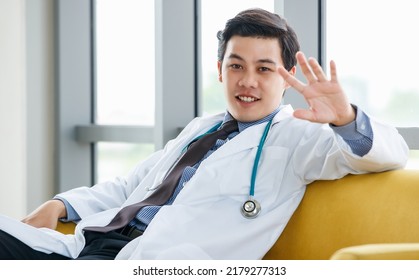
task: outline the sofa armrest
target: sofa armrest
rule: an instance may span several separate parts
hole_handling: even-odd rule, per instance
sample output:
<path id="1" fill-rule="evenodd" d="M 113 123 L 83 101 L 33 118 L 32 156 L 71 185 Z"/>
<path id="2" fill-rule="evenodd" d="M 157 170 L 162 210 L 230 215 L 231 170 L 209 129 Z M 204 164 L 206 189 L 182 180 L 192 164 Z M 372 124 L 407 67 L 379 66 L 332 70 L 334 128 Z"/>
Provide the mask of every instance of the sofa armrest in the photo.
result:
<path id="1" fill-rule="evenodd" d="M 387 244 L 373 244 L 354 246 L 344 248 L 337 251 L 332 255 L 331 259 L 334 260 L 419 260 L 419 243 L 391 243 Z"/>
<path id="2" fill-rule="evenodd" d="M 74 222 L 63 222 L 59 221 L 57 225 L 56 231 L 60 232 L 64 234 L 74 234 L 75 229 L 76 225 Z"/>

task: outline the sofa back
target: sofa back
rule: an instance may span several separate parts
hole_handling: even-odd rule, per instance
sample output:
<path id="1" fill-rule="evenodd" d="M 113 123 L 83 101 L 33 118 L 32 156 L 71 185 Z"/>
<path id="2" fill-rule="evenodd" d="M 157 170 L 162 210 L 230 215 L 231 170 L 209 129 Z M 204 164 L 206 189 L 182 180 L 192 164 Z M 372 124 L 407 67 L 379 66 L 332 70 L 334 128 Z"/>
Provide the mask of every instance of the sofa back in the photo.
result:
<path id="1" fill-rule="evenodd" d="M 392 171 L 359 175 L 348 175 L 342 179 L 330 181 L 317 181 L 307 186 L 305 196 L 280 237 L 270 251 L 265 255 L 265 259 L 329 259 L 335 251 L 345 247 L 367 244 L 388 243 L 410 243 L 419 242 L 419 170 L 409 170 L 405 169 Z"/>

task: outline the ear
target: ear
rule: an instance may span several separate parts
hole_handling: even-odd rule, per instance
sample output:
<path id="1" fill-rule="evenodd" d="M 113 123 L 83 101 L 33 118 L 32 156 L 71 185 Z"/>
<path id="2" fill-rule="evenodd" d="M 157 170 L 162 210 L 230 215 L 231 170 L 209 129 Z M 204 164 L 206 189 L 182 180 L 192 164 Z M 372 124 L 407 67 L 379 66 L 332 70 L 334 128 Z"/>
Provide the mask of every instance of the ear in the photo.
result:
<path id="1" fill-rule="evenodd" d="M 217 60 L 219 61 L 217 61 L 218 74 L 218 78 L 219 82 L 223 82 L 222 79 L 222 61 Z"/>
<path id="2" fill-rule="evenodd" d="M 290 75 L 295 76 L 296 72 L 296 66 L 293 66 L 288 72 Z M 285 89 L 288 89 L 290 86 L 286 81 L 285 84 Z"/>

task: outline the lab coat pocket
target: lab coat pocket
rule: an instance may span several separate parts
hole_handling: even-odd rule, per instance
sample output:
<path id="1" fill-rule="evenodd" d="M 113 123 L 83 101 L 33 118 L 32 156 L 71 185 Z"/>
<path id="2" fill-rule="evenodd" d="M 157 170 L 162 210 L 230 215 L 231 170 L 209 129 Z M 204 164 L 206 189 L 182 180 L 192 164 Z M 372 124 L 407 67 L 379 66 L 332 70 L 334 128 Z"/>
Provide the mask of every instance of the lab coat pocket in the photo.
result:
<path id="1" fill-rule="evenodd" d="M 264 198 L 268 199 L 278 192 L 284 173 L 289 153 L 288 148 L 275 146 L 265 146 L 262 151 L 256 174 L 255 193 L 255 197 Z M 220 191 L 222 195 L 226 195 L 234 199 L 241 201 L 249 195 L 251 182 L 252 172 L 256 157 L 257 147 L 252 147 L 254 148 L 233 155 L 230 162 L 231 172 L 226 172 L 220 185 Z"/>

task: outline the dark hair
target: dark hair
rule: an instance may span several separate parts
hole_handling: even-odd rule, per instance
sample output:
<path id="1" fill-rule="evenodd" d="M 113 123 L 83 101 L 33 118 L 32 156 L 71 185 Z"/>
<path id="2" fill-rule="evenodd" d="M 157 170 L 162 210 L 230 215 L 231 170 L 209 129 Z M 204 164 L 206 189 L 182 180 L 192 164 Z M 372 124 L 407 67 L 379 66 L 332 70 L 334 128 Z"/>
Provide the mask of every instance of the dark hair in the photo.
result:
<path id="1" fill-rule="evenodd" d="M 297 64 L 295 56 L 296 52 L 299 51 L 300 47 L 296 34 L 292 28 L 287 24 L 286 20 L 275 14 L 265 10 L 256 8 L 257 9 L 249 9 L 241 12 L 231 19 L 227 21 L 224 30 L 218 32 L 217 35 L 219 41 L 218 48 L 218 60 L 223 61 L 228 41 L 235 35 L 246 37 L 278 38 L 282 52 L 281 56 L 285 67 L 288 71 Z"/>

